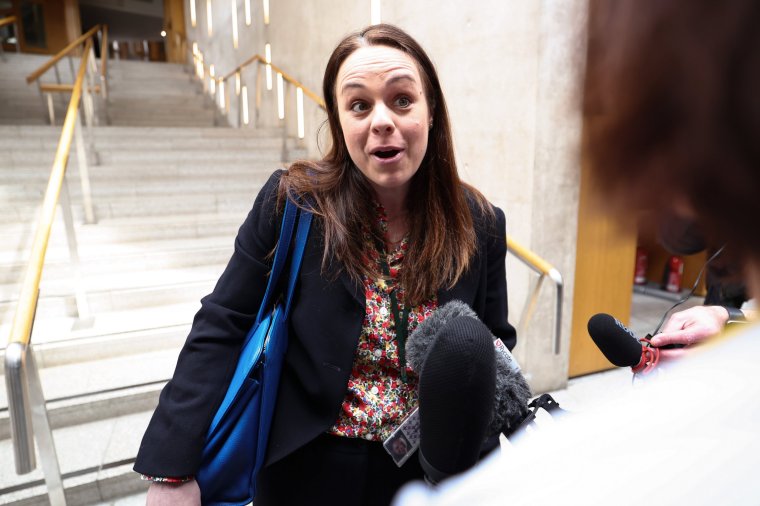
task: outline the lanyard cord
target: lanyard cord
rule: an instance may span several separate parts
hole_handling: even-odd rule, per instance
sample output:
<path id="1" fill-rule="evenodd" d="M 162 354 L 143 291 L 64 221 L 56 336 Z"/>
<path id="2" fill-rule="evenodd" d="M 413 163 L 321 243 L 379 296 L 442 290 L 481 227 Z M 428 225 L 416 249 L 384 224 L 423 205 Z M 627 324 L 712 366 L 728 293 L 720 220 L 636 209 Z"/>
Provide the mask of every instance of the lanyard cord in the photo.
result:
<path id="1" fill-rule="evenodd" d="M 405 383 L 407 383 L 405 351 L 405 344 L 408 332 L 409 304 L 405 304 L 403 311 L 399 315 L 399 306 L 397 298 L 397 292 L 400 285 L 397 283 L 390 293 L 391 309 L 394 321 L 400 369 L 401 380 Z M 383 247 L 381 251 L 381 265 L 384 275 L 390 279 L 390 271 L 385 252 Z"/>

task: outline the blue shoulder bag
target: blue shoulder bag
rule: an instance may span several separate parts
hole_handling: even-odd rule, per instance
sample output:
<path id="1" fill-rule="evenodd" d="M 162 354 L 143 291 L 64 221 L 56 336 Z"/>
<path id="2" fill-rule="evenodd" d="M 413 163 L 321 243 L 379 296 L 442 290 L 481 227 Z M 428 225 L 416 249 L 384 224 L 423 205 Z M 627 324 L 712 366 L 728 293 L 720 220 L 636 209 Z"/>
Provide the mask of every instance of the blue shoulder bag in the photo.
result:
<path id="1" fill-rule="evenodd" d="M 201 491 L 202 504 L 220 506 L 247 505 L 256 495 L 256 478 L 264 462 L 283 361 L 288 344 L 288 315 L 312 217 L 310 212 L 299 208 L 287 198 L 279 240 L 268 284 L 254 325 L 247 335 L 233 376 L 223 401 L 216 413 L 208 431 L 202 457 L 201 468 L 195 476 Z M 282 298 L 278 298 L 276 291 L 287 262 L 290 242 L 297 222 L 297 227 L 286 290 Z"/>

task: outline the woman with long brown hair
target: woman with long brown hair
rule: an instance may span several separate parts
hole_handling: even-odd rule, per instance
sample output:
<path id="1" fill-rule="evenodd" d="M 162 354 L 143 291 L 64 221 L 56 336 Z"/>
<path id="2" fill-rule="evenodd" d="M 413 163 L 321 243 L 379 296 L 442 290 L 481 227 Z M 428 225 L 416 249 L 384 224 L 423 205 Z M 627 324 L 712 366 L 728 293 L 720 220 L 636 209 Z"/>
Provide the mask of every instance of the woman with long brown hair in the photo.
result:
<path id="1" fill-rule="evenodd" d="M 447 109 L 434 66 L 419 44 L 403 31 L 390 25 L 375 25 L 347 36 L 335 49 L 326 67 L 323 86 L 332 144 L 326 156 L 318 162 L 299 162 L 273 175 L 261 191 L 236 240 L 233 257 L 213 292 L 203 300 L 173 377 L 161 394 L 160 402 L 142 442 L 135 469 L 154 481 L 147 497 L 150 504 L 199 502 L 197 485 L 192 479 L 198 468 L 206 430 L 233 371 L 242 340 L 253 322 L 264 291 L 285 198 L 308 201 L 315 218 L 305 252 L 290 318 L 290 342 L 284 364 L 265 466 L 258 482 L 256 504 L 388 504 L 401 484 L 434 473 L 438 478 L 473 464 L 471 456 L 447 469 L 436 461 L 436 448 L 398 468 L 381 444 L 418 405 L 418 375 L 404 361 L 404 337 L 445 303 L 456 298 L 468 304 L 490 331 L 511 349 L 515 343 L 515 331 L 507 321 L 505 215 L 458 177 Z M 499 443 L 493 438 L 485 442 L 489 416 L 474 416 L 471 432 L 451 444 L 488 449 Z M 475 379 L 467 402 L 492 403 L 493 391 L 476 387 L 494 381 L 493 367 Z"/>

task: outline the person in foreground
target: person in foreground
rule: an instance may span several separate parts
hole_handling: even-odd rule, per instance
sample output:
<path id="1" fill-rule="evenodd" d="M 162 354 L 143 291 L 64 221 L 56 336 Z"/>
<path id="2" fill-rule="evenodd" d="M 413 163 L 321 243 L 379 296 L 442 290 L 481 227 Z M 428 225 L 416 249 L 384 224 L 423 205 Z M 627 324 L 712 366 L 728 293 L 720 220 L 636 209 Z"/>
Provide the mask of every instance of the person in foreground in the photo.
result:
<path id="1" fill-rule="evenodd" d="M 488 416 L 472 417 L 457 444 L 470 441 L 460 457 L 441 458 L 437 446 L 425 454 L 426 464 L 413 457 L 399 468 L 381 444 L 418 404 L 422 418 L 427 410 L 418 386 L 425 377 L 425 366 L 415 373 L 405 362 L 403 337 L 449 300 L 461 300 L 474 310 L 489 336 L 485 356 L 492 366 L 471 379 L 455 378 L 469 389 L 465 402 L 493 404 L 493 334 L 511 350 L 517 337 L 507 320 L 505 219 L 503 213 L 458 177 L 446 105 L 434 66 L 419 44 L 403 31 L 390 25 L 375 25 L 345 37 L 328 60 L 322 87 L 333 145 L 321 161 L 294 163 L 288 170 L 275 172 L 260 192 L 235 241 L 234 254 L 212 293 L 203 299 L 172 379 L 166 386 L 141 444 L 134 469 L 152 481 L 147 504 L 199 504 L 199 490 L 195 481 L 207 428 L 231 377 L 243 339 L 253 323 L 265 288 L 285 199 L 294 197 L 310 203 L 315 217 L 307 243 L 290 318 L 290 341 L 282 373 L 265 465 L 258 479 L 256 505 L 338 504 L 388 504 L 400 485 L 436 470 L 448 475 L 475 464 L 480 453 L 498 445 L 498 438 L 487 439 Z M 455 369 L 473 358 L 464 352 L 449 365 Z M 425 449 L 424 420 L 420 446 Z M 436 426 L 446 425 L 445 415 Z M 467 403 L 459 409 L 475 409 Z"/>
<path id="2" fill-rule="evenodd" d="M 752 298 L 760 296 L 760 234 L 756 233 L 760 209 L 760 43 L 760 4 L 754 0 L 723 2 L 683 0 L 622 0 L 595 4 L 609 10 L 601 23 L 592 25 L 589 39 L 599 45 L 587 69 L 586 100 L 593 100 L 602 114 L 587 125 L 589 162 L 602 191 L 623 214 L 647 207 L 664 217 L 675 208 L 686 211 L 713 244 L 730 244 Z M 760 465 L 760 375 L 756 372 L 760 354 L 760 325 L 746 324 L 693 348 L 678 361 L 670 361 L 634 388 L 621 390 L 618 399 L 566 417 L 516 442 L 508 452 L 493 455 L 470 472 L 432 489 L 418 482 L 401 490 L 395 506 L 531 504 L 668 505 L 759 504 L 760 486 L 756 471 Z"/>

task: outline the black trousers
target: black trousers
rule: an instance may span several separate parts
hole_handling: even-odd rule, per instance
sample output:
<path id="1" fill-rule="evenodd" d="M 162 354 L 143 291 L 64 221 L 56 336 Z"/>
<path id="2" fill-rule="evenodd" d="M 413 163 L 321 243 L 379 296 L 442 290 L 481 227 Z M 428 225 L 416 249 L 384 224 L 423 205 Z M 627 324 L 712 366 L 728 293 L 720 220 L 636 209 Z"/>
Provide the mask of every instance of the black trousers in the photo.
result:
<path id="1" fill-rule="evenodd" d="M 259 478 L 254 506 L 319 506 L 323 505 L 340 506 L 388 506 L 401 485 L 409 481 L 424 478 L 416 453 L 412 455 L 402 467 L 397 467 L 391 457 L 383 448 L 381 443 L 324 434 L 286 457 L 262 470 Z"/>

